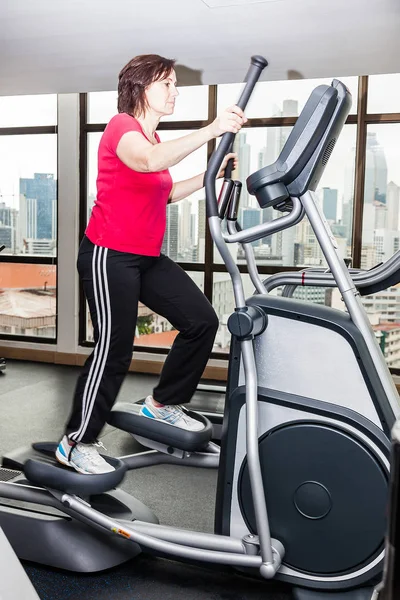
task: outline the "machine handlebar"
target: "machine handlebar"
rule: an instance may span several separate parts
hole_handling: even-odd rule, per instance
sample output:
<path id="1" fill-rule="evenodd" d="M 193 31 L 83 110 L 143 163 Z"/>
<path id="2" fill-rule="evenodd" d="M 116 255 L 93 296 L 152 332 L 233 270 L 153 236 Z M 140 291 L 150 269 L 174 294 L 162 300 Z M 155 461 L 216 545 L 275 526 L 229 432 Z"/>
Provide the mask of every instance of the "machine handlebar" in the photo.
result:
<path id="1" fill-rule="evenodd" d="M 224 157 L 227 153 L 234 140 L 235 134 L 227 131 L 222 137 L 219 145 L 211 157 L 206 171 L 204 181 L 205 185 L 207 214 L 207 217 L 218 216 L 218 206 L 215 188 L 215 181 Z M 236 105 L 244 110 L 257 83 L 263 70 L 269 64 L 264 57 L 256 55 L 251 58 L 251 63 L 245 79 L 246 84 Z M 228 175 L 226 172 L 225 176 L 230 175 L 228 166 L 227 165 Z"/>

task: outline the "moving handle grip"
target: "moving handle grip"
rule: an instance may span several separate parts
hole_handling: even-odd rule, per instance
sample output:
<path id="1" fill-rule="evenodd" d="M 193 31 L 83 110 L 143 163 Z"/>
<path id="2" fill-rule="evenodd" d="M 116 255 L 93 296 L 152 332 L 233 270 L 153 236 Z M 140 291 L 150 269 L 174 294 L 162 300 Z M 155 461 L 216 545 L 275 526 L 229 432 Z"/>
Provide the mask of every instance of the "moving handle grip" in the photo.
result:
<path id="1" fill-rule="evenodd" d="M 220 144 L 211 157 L 204 177 L 206 196 L 207 216 L 210 217 L 218 216 L 218 206 L 215 189 L 215 181 L 224 157 L 227 154 L 236 134 L 229 132 L 222 135 Z M 269 64 L 263 56 L 252 56 L 251 63 L 245 79 L 246 84 L 238 101 L 237 106 L 244 110 L 264 68 Z"/>

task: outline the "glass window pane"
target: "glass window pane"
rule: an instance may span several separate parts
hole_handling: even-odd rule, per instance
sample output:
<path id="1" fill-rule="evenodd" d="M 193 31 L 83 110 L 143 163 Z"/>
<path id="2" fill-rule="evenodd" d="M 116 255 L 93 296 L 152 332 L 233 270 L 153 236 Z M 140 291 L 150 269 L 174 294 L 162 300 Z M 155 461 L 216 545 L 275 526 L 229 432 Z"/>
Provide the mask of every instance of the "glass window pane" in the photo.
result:
<path id="1" fill-rule="evenodd" d="M 363 304 L 366 310 L 377 340 L 384 355 L 389 368 L 400 368 L 400 286 L 397 285 L 362 299 Z"/>
<path id="2" fill-rule="evenodd" d="M 88 123 L 107 123 L 117 112 L 117 91 L 110 91 L 106 92 L 92 92 L 87 94 L 88 102 Z"/>
<path id="3" fill-rule="evenodd" d="M 372 114 L 381 113 L 400 113 L 400 74 L 390 74 L 386 75 L 373 75 L 369 77 L 368 92 L 368 99 L 367 112 Z"/>
<path id="4" fill-rule="evenodd" d="M 231 335 L 227 326 L 227 322 L 230 315 L 234 312 L 235 304 L 232 282 L 229 273 L 221 273 L 213 272 L 213 289 L 212 304 L 220 323 L 213 349 L 214 352 L 223 352 L 229 353 Z M 254 291 L 254 287 L 248 274 L 242 274 L 242 279 L 246 298 L 252 295 Z"/>
<path id="5" fill-rule="evenodd" d="M 317 188 L 317 195 L 344 257 L 351 255 L 352 218 L 353 210 L 356 125 L 346 125 L 343 129 Z M 255 197 L 248 194 L 245 182 L 248 175 L 275 161 L 291 131 L 290 127 L 247 128 L 236 136 L 235 144 L 239 159 L 238 173 L 233 177 L 240 179 L 243 184 L 239 215 L 239 221 L 244 229 L 283 216 L 272 208 L 260 209 Z M 306 218 L 295 227 L 264 238 L 252 243 L 257 264 L 272 266 L 318 266 L 326 264 L 321 249 Z M 243 248 L 232 249 L 238 263 L 245 263 Z M 214 260 L 217 264 L 222 262 L 219 252 L 214 247 Z"/>
<path id="6" fill-rule="evenodd" d="M 326 218 L 329 223 L 343 257 L 351 257 L 354 192 L 355 162 L 356 132 L 356 125 L 345 125 L 340 135 L 317 188 L 317 195 Z M 305 256 L 302 263 L 300 256 L 297 264 L 314 264 L 306 262 Z M 312 244 L 317 244 L 315 236 Z M 299 231 L 301 223 L 296 227 Z M 325 264 L 324 258 L 321 264 Z"/>
<path id="7" fill-rule="evenodd" d="M 213 288 L 212 305 L 218 317 L 220 325 L 216 337 L 213 352 L 224 352 L 229 353 L 231 335 L 227 326 L 227 322 L 230 315 L 234 312 L 235 304 L 232 281 L 229 273 L 213 272 Z M 243 273 L 241 274 L 243 285 L 245 298 L 248 298 L 254 294 L 255 288 L 248 274 Z M 261 278 L 264 282 L 269 277 L 266 275 L 261 275 Z M 270 294 L 276 295 L 279 291 L 273 290 Z"/>
<path id="8" fill-rule="evenodd" d="M 205 250 L 205 234 L 206 212 L 204 187 L 184 199 L 167 207 L 167 226 L 162 251 L 174 260 L 185 262 L 204 262 Z M 207 164 L 207 147 L 203 146 L 188 156 L 178 164 L 170 169 L 171 175 L 174 183 L 190 178 L 204 172 Z M 166 141 L 187 135 L 191 131 L 159 131 L 160 141 Z"/>
<path id="9" fill-rule="evenodd" d="M 400 240 L 399 225 L 400 163 L 400 148 L 399 144 L 400 124 L 369 125 L 367 130 L 366 165 L 364 197 L 362 243 L 362 268 L 369 269 L 379 263 L 388 259 L 399 247 Z"/>
<path id="10" fill-rule="evenodd" d="M 102 134 L 101 132 L 87 133 L 87 221 L 89 220 L 90 214 L 96 198 L 97 190 L 96 184 L 98 164 L 97 154 L 100 141 Z"/>
<path id="11" fill-rule="evenodd" d="M 176 99 L 174 114 L 162 118 L 162 121 L 175 121 L 206 120 L 208 117 L 208 86 L 186 86 L 188 87 L 178 87 L 179 95 Z M 107 123 L 117 112 L 117 91 L 110 92 L 94 92 L 88 94 L 88 123 Z"/>
<path id="12" fill-rule="evenodd" d="M 5 334 L 44 337 L 56 339 L 56 265 L 50 265 L 5 263 L 0 261 L 0 333 Z"/>
<path id="13" fill-rule="evenodd" d="M 143 303 L 139 303 L 138 314 L 134 343 L 135 347 L 140 346 L 159 348 L 170 348 L 178 332 L 173 327 L 165 318 L 155 313 L 146 307 Z M 204 272 L 186 272 L 202 291 L 204 290 Z M 93 329 L 89 311 L 86 304 L 86 337 L 87 341 L 93 341 Z"/>
<path id="14" fill-rule="evenodd" d="M 45 135 L 12 135 L 0 136 L 0 163 L 2 167 L 0 173 L 0 242 L 6 246 L 5 253 L 56 256 L 57 212 L 57 134 L 47 134 Z"/>
<path id="15" fill-rule="evenodd" d="M 57 94 L 50 95 L 18 96 L 8 96 L 0 97 L 0 127 L 15 127 L 36 126 L 57 125 Z"/>
<path id="16" fill-rule="evenodd" d="M 400 247 L 399 217 L 400 191 L 400 150 L 398 142 L 400 134 L 400 124 L 368 125 L 367 133 L 366 166 L 363 215 L 362 249 L 361 264 L 362 268 L 368 269 L 390 258 Z M 363 298 L 363 303 L 389 367 L 400 368 L 400 286 L 396 285 L 388 289 Z"/>
<path id="17" fill-rule="evenodd" d="M 270 81 L 258 83 L 245 111 L 248 118 L 292 117 L 298 116 L 314 88 L 322 84 L 331 84 L 333 78 L 319 79 L 278 81 Z M 218 85 L 217 100 L 217 112 L 220 112 L 237 101 L 244 84 L 225 84 Z M 338 77 L 349 89 L 352 94 L 353 100 L 350 114 L 357 114 L 358 77 Z"/>
<path id="18" fill-rule="evenodd" d="M 178 87 L 179 95 L 176 99 L 175 104 L 175 109 L 173 115 L 166 116 L 162 118 L 161 122 L 170 121 L 208 120 L 208 86 L 204 85 L 205 86 L 188 86 Z"/>

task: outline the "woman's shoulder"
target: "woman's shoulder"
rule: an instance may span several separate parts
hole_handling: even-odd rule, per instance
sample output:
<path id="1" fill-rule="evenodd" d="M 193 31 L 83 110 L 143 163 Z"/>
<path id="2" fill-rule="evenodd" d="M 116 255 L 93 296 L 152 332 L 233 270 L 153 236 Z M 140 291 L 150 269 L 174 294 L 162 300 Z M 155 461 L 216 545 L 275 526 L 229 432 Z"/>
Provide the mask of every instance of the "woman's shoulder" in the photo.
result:
<path id="1" fill-rule="evenodd" d="M 142 133 L 141 127 L 137 119 L 126 113 L 118 113 L 111 118 L 106 127 L 103 134 L 104 137 L 109 143 L 110 141 L 112 146 L 116 146 L 120 139 L 124 134 L 132 131 Z"/>
<path id="2" fill-rule="evenodd" d="M 108 123 L 107 127 L 111 127 L 126 126 L 134 128 L 140 130 L 140 125 L 136 118 L 126 113 L 121 112 L 113 116 Z"/>

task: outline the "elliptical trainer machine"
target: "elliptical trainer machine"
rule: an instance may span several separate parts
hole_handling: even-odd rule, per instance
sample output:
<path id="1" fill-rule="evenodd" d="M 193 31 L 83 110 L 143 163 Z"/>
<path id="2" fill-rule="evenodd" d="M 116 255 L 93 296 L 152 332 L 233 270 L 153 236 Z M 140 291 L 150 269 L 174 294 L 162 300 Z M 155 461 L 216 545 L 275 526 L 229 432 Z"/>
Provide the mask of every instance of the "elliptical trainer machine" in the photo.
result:
<path id="1" fill-rule="evenodd" d="M 79 565 L 89 561 L 88 552 L 105 554 L 90 560 L 100 568 L 125 560 L 145 549 L 179 558 L 231 566 L 270 579 L 275 577 L 294 584 L 297 599 L 370 600 L 373 592 L 370 582 L 381 575 L 384 551 L 385 516 L 389 473 L 389 432 L 398 413 L 397 394 L 356 291 L 313 194 L 352 104 L 349 91 L 336 79 L 331 86 L 318 86 L 309 98 L 277 161 L 249 177 L 248 187 L 262 207 L 273 206 L 289 214 L 241 232 L 236 220 L 240 184 L 226 179 L 218 205 L 215 191 L 216 175 L 234 136 L 226 133 L 210 160 L 205 179 L 209 227 L 233 282 L 236 308 L 228 323 L 232 340 L 221 452 L 211 443 L 211 424 L 202 416 L 205 428 L 193 433 L 139 416 L 138 405 L 116 405 L 108 422 L 130 433 L 154 450 L 110 461 L 117 470 L 103 475 L 82 475 L 56 465 L 54 458 L 55 445 L 36 445 L 31 457 L 47 449 L 49 458 L 33 461 L 28 454 L 14 453 L 14 464 L 22 464 L 27 481 L 0 482 L 0 496 L 24 502 L 23 510 L 7 505 L 0 512 L 0 523 L 14 547 L 25 553 L 30 536 L 41 536 L 41 551 L 29 559 L 45 563 L 57 555 L 57 566 L 79 554 Z M 348 314 L 325 307 L 264 294 L 249 242 L 281 231 L 299 222 L 307 214 L 346 304 Z M 104 498 L 103 493 L 119 484 L 126 470 L 162 462 L 219 468 L 215 527 L 217 535 L 158 525 L 156 517 L 144 506 L 116 490 Z M 246 301 L 239 270 L 225 242 L 243 243 L 250 273 L 258 293 Z M 244 109 L 267 61 L 261 57 L 253 57 L 239 105 Z M 27 510 L 26 502 L 39 504 L 53 511 L 46 519 Z M 221 231 L 226 216 L 228 233 Z M 133 550 L 124 554 L 123 545 Z"/>
<path id="2" fill-rule="evenodd" d="M 261 208 L 273 207 L 287 214 L 271 222 L 243 231 L 236 224 L 240 183 L 225 182 L 219 211 L 215 196 L 214 178 L 234 136 L 226 133 L 210 161 L 206 177 L 207 207 L 212 236 L 232 278 L 237 309 L 227 322 L 232 338 L 217 496 L 216 531 L 224 535 L 255 536 L 266 565 L 272 563 L 271 536 L 284 544 L 285 556 L 276 577 L 304 587 L 339 590 L 362 586 L 379 576 L 382 568 L 389 465 L 390 431 L 399 412 L 397 392 L 354 285 L 314 193 L 351 106 L 351 95 L 343 84 L 334 80 L 331 86 L 319 86 L 311 95 L 276 162 L 256 172 L 247 179 L 248 191 L 256 196 Z M 294 225 L 306 214 L 345 303 L 347 314 L 327 307 L 268 295 L 259 277 L 249 243 Z M 243 242 L 251 277 L 258 293 L 245 302 L 240 274 L 225 242 Z M 356 598 L 371 598 L 371 589 L 354 592 Z M 221 234 L 220 218 L 227 217 L 228 235 Z M 324 132 L 320 138 L 314 128 L 316 121 Z M 299 589 L 298 598 L 311 596 Z M 246 102 L 241 98 L 238 105 L 244 108 Z"/>

